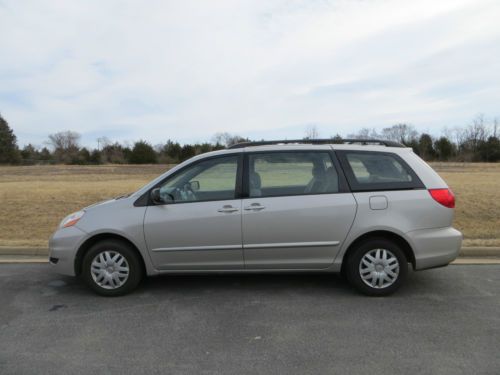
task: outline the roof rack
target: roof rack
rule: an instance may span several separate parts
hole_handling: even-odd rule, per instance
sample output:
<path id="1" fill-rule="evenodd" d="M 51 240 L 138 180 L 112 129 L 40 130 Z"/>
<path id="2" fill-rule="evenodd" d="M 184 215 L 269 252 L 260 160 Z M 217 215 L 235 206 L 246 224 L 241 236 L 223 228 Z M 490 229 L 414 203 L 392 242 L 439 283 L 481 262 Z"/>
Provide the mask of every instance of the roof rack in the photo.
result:
<path id="1" fill-rule="evenodd" d="M 402 144 L 394 141 L 385 140 L 369 139 L 341 139 L 334 138 L 330 139 L 311 139 L 289 140 L 256 141 L 254 142 L 244 142 L 238 143 L 228 147 L 228 149 L 232 149 L 241 148 L 252 146 L 274 145 L 281 144 L 350 144 L 373 145 L 380 145 L 388 147 L 406 147 Z"/>

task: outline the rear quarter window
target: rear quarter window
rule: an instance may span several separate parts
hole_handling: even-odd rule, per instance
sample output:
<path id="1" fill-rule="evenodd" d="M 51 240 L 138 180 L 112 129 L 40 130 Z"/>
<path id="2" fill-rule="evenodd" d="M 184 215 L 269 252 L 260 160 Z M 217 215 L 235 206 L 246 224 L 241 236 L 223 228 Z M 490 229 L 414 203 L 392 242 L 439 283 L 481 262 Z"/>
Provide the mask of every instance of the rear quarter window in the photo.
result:
<path id="1" fill-rule="evenodd" d="M 392 153 L 361 151 L 339 151 L 338 155 L 349 183 L 353 191 L 392 190 L 415 189 L 424 188 L 424 185 L 415 173 L 399 155 Z"/>

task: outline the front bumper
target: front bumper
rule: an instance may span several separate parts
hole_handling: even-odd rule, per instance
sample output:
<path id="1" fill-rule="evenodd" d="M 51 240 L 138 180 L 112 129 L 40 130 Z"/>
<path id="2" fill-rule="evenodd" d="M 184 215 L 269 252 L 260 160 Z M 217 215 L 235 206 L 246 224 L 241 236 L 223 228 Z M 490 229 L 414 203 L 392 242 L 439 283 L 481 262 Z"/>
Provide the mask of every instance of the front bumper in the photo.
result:
<path id="1" fill-rule="evenodd" d="M 430 229 L 412 231 L 405 234 L 414 250 L 415 260 L 415 269 L 420 270 L 447 265 L 458 257 L 461 247 L 463 237 L 461 232 L 451 227 L 446 228 Z"/>
<path id="2" fill-rule="evenodd" d="M 49 260 L 54 270 L 58 273 L 71 276 L 75 276 L 75 258 L 79 247 L 86 235 L 83 231 L 74 226 L 66 228 L 58 229 L 52 236 L 49 241 Z"/>

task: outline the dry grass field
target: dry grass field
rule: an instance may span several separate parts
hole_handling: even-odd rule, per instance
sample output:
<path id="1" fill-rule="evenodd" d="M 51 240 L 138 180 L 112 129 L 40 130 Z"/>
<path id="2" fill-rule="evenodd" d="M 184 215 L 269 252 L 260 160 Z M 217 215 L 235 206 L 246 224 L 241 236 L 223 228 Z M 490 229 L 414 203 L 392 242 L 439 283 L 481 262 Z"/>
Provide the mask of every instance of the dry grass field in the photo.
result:
<path id="1" fill-rule="evenodd" d="M 432 163 L 433 167 L 445 180 L 453 190 L 457 198 L 455 222 L 454 226 L 463 232 L 465 237 L 464 246 L 500 246 L 500 163 Z"/>
<path id="2" fill-rule="evenodd" d="M 46 246 L 50 235 L 64 216 L 83 207 L 98 201 L 136 190 L 150 180 L 165 171 L 171 166 L 164 165 L 142 166 L 137 165 L 108 165 L 104 166 L 46 166 L 0 167 L 0 246 Z M 500 164 L 436 163 L 432 165 L 449 184 L 457 195 L 456 225 L 465 235 L 467 246 L 500 246 Z"/>
<path id="3" fill-rule="evenodd" d="M 144 166 L 136 165 L 76 166 L 57 166 L 0 167 L 0 246 L 47 246 L 49 236 L 56 228 L 62 218 L 68 214 L 96 202 L 125 193 L 134 191 L 170 167 L 165 165 Z"/>

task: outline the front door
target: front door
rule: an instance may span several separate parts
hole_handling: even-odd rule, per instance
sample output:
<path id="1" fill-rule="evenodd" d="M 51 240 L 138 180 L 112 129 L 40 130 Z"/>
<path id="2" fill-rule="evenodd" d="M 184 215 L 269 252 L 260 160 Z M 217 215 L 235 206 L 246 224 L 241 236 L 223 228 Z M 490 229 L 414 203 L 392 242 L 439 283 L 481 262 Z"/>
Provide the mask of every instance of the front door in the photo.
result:
<path id="1" fill-rule="evenodd" d="M 245 267 L 249 269 L 319 269 L 326 268 L 331 265 L 349 231 L 355 217 L 356 203 L 352 193 L 346 191 L 339 182 L 339 175 L 332 161 L 331 153 L 326 150 L 322 152 L 278 152 L 254 153 L 247 156 L 249 198 L 243 200 L 242 209 L 243 241 L 245 261 Z"/>
<path id="2" fill-rule="evenodd" d="M 144 231 L 147 244 L 154 264 L 156 268 L 166 270 L 243 269 L 243 258 L 241 232 L 241 200 L 236 197 L 237 192 L 236 187 L 242 164 L 239 155 L 233 155 L 213 158 L 195 162 L 171 176 L 160 186 L 161 199 L 166 203 L 148 207 L 144 218 Z"/>

